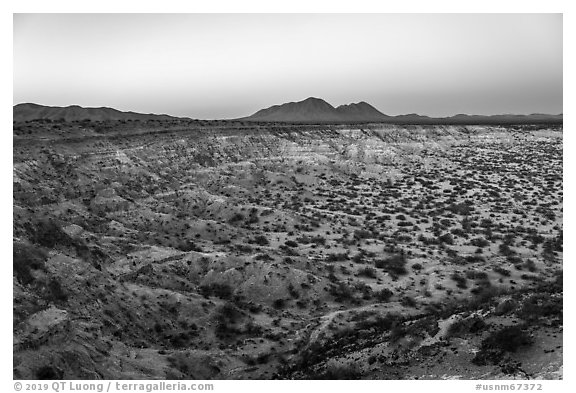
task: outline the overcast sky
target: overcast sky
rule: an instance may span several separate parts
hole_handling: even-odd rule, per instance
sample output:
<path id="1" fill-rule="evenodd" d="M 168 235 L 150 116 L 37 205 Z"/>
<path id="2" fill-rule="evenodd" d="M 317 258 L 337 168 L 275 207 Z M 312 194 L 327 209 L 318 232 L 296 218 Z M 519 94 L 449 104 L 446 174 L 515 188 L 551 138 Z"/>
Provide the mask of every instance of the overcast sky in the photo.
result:
<path id="1" fill-rule="evenodd" d="M 562 14 L 120 14 L 16 14 L 14 18 L 14 104 L 28 102 L 54 106 L 78 105 L 91 107 L 104 106 L 140 112 L 164 113 L 195 118 L 231 118 L 249 115 L 264 107 L 314 96 L 324 99 L 335 106 L 352 102 L 367 101 L 384 113 L 391 115 L 410 113 L 438 116 L 459 114 L 562 113 Z"/>

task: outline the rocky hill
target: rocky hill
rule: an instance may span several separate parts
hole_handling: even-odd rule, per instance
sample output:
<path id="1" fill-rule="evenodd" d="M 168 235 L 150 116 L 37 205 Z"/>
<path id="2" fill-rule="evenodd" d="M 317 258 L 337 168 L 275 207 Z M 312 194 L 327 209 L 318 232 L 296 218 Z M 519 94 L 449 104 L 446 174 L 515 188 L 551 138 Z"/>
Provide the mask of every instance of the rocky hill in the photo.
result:
<path id="1" fill-rule="evenodd" d="M 273 122 L 312 122 L 335 123 L 342 123 L 359 121 L 362 122 L 376 122 L 389 119 L 389 116 L 384 115 L 372 106 L 364 102 L 342 105 L 336 108 L 325 101 L 318 98 L 311 97 L 299 102 L 294 102 L 273 106 L 259 111 L 243 120 Z"/>
<path id="2" fill-rule="evenodd" d="M 292 102 L 273 106 L 259 111 L 250 116 L 238 120 L 257 122 L 310 123 L 374 123 L 424 125 L 501 125 L 524 124 L 562 124 L 563 118 L 562 114 L 558 115 L 535 114 L 527 115 L 516 115 L 510 114 L 486 116 L 461 114 L 450 117 L 435 118 L 416 114 L 410 114 L 394 116 L 387 116 L 366 102 L 355 103 L 334 107 L 322 99 L 311 97 L 299 102 Z"/>
<path id="3" fill-rule="evenodd" d="M 176 119 L 175 117 L 167 115 L 145 114 L 130 112 L 122 112 L 112 108 L 100 107 L 102 108 L 86 108 L 75 105 L 66 107 L 54 107 L 46 106 L 30 103 L 24 103 L 13 106 L 13 121 L 20 122 L 35 120 L 52 120 L 69 122 L 74 121 L 107 121 L 130 120 L 167 120 Z"/>
<path id="4" fill-rule="evenodd" d="M 246 122 L 202 122 L 182 119 L 156 122 L 93 122 L 31 121 L 14 125 L 13 152 L 13 283 L 14 379 L 251 379 L 292 378 L 465 379 L 562 378 L 562 214 L 562 128 L 545 126 L 447 126 L 250 124 Z M 329 109 L 319 101 L 309 107 Z"/>

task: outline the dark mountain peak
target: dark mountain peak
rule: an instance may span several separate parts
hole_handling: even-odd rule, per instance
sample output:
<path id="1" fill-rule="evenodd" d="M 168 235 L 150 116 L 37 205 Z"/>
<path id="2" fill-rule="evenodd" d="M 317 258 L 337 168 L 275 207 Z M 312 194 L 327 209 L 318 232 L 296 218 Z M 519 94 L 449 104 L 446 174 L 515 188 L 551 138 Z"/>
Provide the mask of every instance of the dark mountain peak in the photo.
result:
<path id="1" fill-rule="evenodd" d="M 299 102 L 305 103 L 303 102 L 313 102 L 324 103 L 330 105 L 327 102 L 320 98 L 314 97 L 309 97 Z"/>
<path id="2" fill-rule="evenodd" d="M 131 112 L 124 112 L 111 108 L 106 107 L 94 108 L 87 108 L 76 105 L 72 105 L 65 107 L 57 107 L 45 106 L 31 103 L 17 104 L 13 108 L 13 121 L 48 120 L 81 121 L 81 120 L 100 121 L 133 120 L 168 120 L 177 118 L 167 115 L 145 114 Z"/>
<path id="3" fill-rule="evenodd" d="M 299 122 L 333 122 L 337 123 L 356 122 L 367 122 L 380 121 L 388 118 L 388 117 L 366 102 L 362 102 L 339 106 L 336 108 L 327 102 L 319 98 L 313 97 L 309 97 L 299 102 L 292 102 L 273 106 L 259 111 L 243 120 L 260 121 Z"/>
<path id="4" fill-rule="evenodd" d="M 311 97 L 310 97 L 302 101 L 291 103 L 292 104 L 296 106 L 309 107 L 321 108 L 330 110 L 335 108 L 332 105 L 325 101 L 319 98 Z"/>
<path id="5" fill-rule="evenodd" d="M 335 108 L 324 100 L 314 97 L 309 97 L 304 100 L 296 102 L 291 102 L 279 105 L 275 105 L 259 111 L 243 120 L 261 121 L 284 122 L 340 122 L 339 115 Z"/>
<path id="6" fill-rule="evenodd" d="M 363 101 L 339 106 L 336 109 L 346 120 L 351 121 L 382 121 L 388 119 L 389 117 L 381 112 L 371 105 Z"/>
<path id="7" fill-rule="evenodd" d="M 364 101 L 359 101 L 361 102 L 355 103 L 345 104 L 338 106 L 338 108 L 345 107 L 372 107 L 371 105 Z"/>
<path id="8" fill-rule="evenodd" d="M 35 108 L 42 107 L 41 105 L 34 103 L 21 103 L 16 105 L 15 104 L 14 108 L 23 108 L 30 107 Z"/>

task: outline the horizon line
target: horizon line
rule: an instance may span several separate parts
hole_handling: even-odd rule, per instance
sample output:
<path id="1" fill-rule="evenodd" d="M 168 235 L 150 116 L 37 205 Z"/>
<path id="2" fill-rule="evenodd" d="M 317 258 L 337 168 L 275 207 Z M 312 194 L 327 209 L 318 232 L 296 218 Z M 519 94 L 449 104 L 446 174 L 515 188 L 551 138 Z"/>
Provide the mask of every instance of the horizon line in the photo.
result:
<path id="1" fill-rule="evenodd" d="M 384 115 L 391 117 L 408 116 L 413 115 L 427 117 L 434 119 L 452 118 L 458 116 L 482 116 L 486 117 L 499 116 L 532 116 L 536 115 L 555 116 L 563 116 L 563 112 L 557 113 L 536 112 L 526 113 L 494 113 L 490 114 L 468 113 L 458 113 L 450 115 L 438 116 L 414 112 L 405 113 L 393 115 L 382 112 L 379 108 L 364 100 L 342 104 L 335 106 L 331 104 L 327 101 L 321 98 L 311 96 L 299 101 L 289 101 L 279 104 L 275 104 L 261 108 L 250 114 L 241 117 L 231 118 L 224 118 L 200 119 L 189 115 L 185 116 L 174 115 L 167 113 L 145 112 L 144 111 L 119 109 L 111 106 L 84 106 L 76 104 L 63 105 L 47 105 L 34 102 L 21 102 L 13 104 L 13 108 L 19 105 L 35 105 L 44 107 L 59 108 L 79 107 L 85 109 L 110 109 L 126 113 L 130 113 L 150 115 L 166 116 L 196 120 L 240 120 L 253 115 L 261 110 L 292 103 L 300 103 L 307 100 L 312 99 L 322 100 L 335 108 L 347 105 L 365 103 L 372 106 Z"/>

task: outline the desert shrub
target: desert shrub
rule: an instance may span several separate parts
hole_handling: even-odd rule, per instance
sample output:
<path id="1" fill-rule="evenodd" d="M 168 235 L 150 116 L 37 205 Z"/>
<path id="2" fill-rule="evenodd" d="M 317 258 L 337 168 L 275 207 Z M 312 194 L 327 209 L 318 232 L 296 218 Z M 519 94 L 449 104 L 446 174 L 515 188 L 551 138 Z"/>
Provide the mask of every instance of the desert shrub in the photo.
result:
<path id="1" fill-rule="evenodd" d="M 360 277 L 361 276 L 369 278 L 377 278 L 377 274 L 375 269 L 371 267 L 365 267 L 361 269 L 360 269 L 358 273 Z"/>
<path id="2" fill-rule="evenodd" d="M 237 332 L 237 330 L 233 326 L 242 316 L 242 312 L 233 304 L 229 302 L 217 307 L 215 314 L 216 326 L 216 334 L 221 335 Z"/>
<path id="3" fill-rule="evenodd" d="M 295 239 L 302 244 L 306 244 L 313 243 L 317 245 L 325 245 L 326 243 L 326 238 L 323 237 L 319 235 L 318 236 L 310 237 L 306 236 Z"/>
<path id="4" fill-rule="evenodd" d="M 420 263 L 416 263 L 411 266 L 413 270 L 418 271 L 420 271 L 422 269 L 422 265 Z"/>
<path id="5" fill-rule="evenodd" d="M 251 246 L 244 244 L 238 244 L 235 246 L 238 251 L 245 253 L 249 253 L 253 251 L 253 249 Z"/>
<path id="6" fill-rule="evenodd" d="M 352 257 L 352 261 L 359 264 L 365 263 L 365 255 L 362 251 Z"/>
<path id="7" fill-rule="evenodd" d="M 362 294 L 362 298 L 365 300 L 369 300 L 372 298 L 373 294 L 373 290 L 372 290 L 371 286 L 362 281 L 356 281 L 353 286 L 354 290 Z"/>
<path id="8" fill-rule="evenodd" d="M 272 305 L 274 308 L 279 310 L 284 308 L 286 304 L 286 303 L 285 299 L 279 298 L 273 301 Z"/>
<path id="9" fill-rule="evenodd" d="M 200 286 L 200 292 L 203 296 L 207 297 L 211 296 L 215 296 L 222 299 L 227 300 L 231 299 L 233 294 L 233 288 L 229 284 L 223 283 L 213 283 L 209 284 Z"/>
<path id="10" fill-rule="evenodd" d="M 438 237 L 438 241 L 445 244 L 452 245 L 454 244 L 454 240 L 452 234 L 448 233 L 444 233 L 446 234 L 443 234 Z"/>
<path id="11" fill-rule="evenodd" d="M 192 251 L 199 252 L 203 252 L 203 249 L 197 245 L 192 241 L 187 241 L 178 244 L 177 249 L 184 252 L 188 252 Z"/>
<path id="12" fill-rule="evenodd" d="M 273 261 L 274 259 L 268 254 L 259 254 L 254 257 L 255 260 L 268 261 Z"/>
<path id="13" fill-rule="evenodd" d="M 30 270 L 45 270 L 45 262 L 47 258 L 47 254 L 41 249 L 33 245 L 19 242 L 13 244 L 13 270 L 16 277 L 19 282 L 26 285 L 31 283 L 35 280 Z"/>
<path id="14" fill-rule="evenodd" d="M 68 235 L 61 229 L 61 227 L 51 220 L 39 220 L 33 230 L 32 236 L 32 240 L 36 243 L 44 247 L 50 248 L 54 248 L 57 244 L 66 245 L 70 245 L 70 239 Z"/>
<path id="15" fill-rule="evenodd" d="M 426 245 L 431 245 L 438 244 L 438 240 L 432 237 L 427 237 L 422 234 L 421 233 L 418 237 L 418 240 Z"/>
<path id="16" fill-rule="evenodd" d="M 364 239 L 373 238 L 373 236 L 372 232 L 364 229 L 358 229 L 354 231 L 353 237 L 358 240 Z"/>
<path id="17" fill-rule="evenodd" d="M 389 313 L 383 316 L 381 315 L 377 315 L 373 318 L 370 318 L 370 314 L 361 313 L 354 317 L 355 323 L 356 321 L 355 330 L 364 330 L 375 329 L 379 332 L 391 331 L 395 326 L 403 324 L 403 318 L 399 314 Z"/>
<path id="18" fill-rule="evenodd" d="M 463 238 L 467 238 L 468 237 L 467 233 L 463 230 L 459 228 L 455 228 L 450 231 L 450 233 L 453 235 L 458 236 Z"/>
<path id="19" fill-rule="evenodd" d="M 439 222 L 440 225 L 446 228 L 452 226 L 452 221 L 448 219 L 441 219 Z"/>
<path id="20" fill-rule="evenodd" d="M 385 288 L 384 289 L 374 292 L 374 296 L 378 301 L 383 302 L 388 302 L 391 297 L 393 296 L 393 292 L 389 289 Z"/>
<path id="21" fill-rule="evenodd" d="M 526 274 L 526 273 L 521 275 L 521 279 L 529 281 L 538 282 L 543 280 L 542 276 L 531 274 Z"/>
<path id="22" fill-rule="evenodd" d="M 478 316 L 474 315 L 474 316 L 467 318 L 461 319 L 456 321 L 450 325 L 447 332 L 449 337 L 461 337 L 466 334 L 472 333 L 473 334 L 481 331 L 485 329 L 488 325 Z"/>
<path id="23" fill-rule="evenodd" d="M 499 266 L 495 266 L 493 270 L 498 273 L 502 275 L 502 276 L 509 277 L 511 273 L 508 269 L 503 268 Z"/>
<path id="24" fill-rule="evenodd" d="M 551 296 L 545 293 L 539 293 L 531 296 L 524 300 L 520 308 L 516 313 L 519 318 L 531 322 L 536 321 L 542 318 L 553 318 L 557 320 L 557 323 L 562 323 L 563 317 L 563 304 L 562 297 L 556 296 Z"/>
<path id="25" fill-rule="evenodd" d="M 417 301 L 413 298 L 409 296 L 405 296 L 401 299 L 400 303 L 404 306 L 413 308 L 417 306 Z"/>
<path id="26" fill-rule="evenodd" d="M 289 293 L 292 298 L 297 299 L 300 297 L 300 293 L 297 291 L 292 283 L 290 283 L 287 288 Z"/>
<path id="27" fill-rule="evenodd" d="M 479 263 L 484 262 L 486 261 L 484 257 L 476 255 L 468 255 L 464 258 L 467 264 L 468 263 Z"/>
<path id="28" fill-rule="evenodd" d="M 347 253 L 331 253 L 326 256 L 326 262 L 338 262 L 345 261 L 349 259 L 349 257 Z"/>
<path id="29" fill-rule="evenodd" d="M 470 291 L 475 295 L 471 302 L 476 308 L 481 308 L 483 309 L 491 305 L 494 298 L 502 294 L 502 289 L 492 286 L 488 280 L 483 280 L 478 283 L 476 287 Z"/>
<path id="30" fill-rule="evenodd" d="M 478 237 L 470 240 L 470 244 L 477 247 L 482 248 L 486 247 L 490 245 L 490 242 L 485 239 L 482 237 Z"/>
<path id="31" fill-rule="evenodd" d="M 258 235 L 254 237 L 253 242 L 254 243 L 261 246 L 265 246 L 269 245 L 269 242 L 265 235 Z"/>
<path id="32" fill-rule="evenodd" d="M 411 222 L 409 221 L 399 221 L 397 224 L 398 227 L 407 227 L 415 225 Z"/>
<path id="33" fill-rule="evenodd" d="M 385 259 L 379 259 L 375 260 L 375 267 L 379 268 L 384 270 L 394 277 L 407 274 L 408 272 L 405 266 L 407 262 L 406 257 L 402 254 L 398 254 Z"/>
<path id="34" fill-rule="evenodd" d="M 457 287 L 462 289 L 466 289 L 467 287 L 467 279 L 459 274 L 455 272 L 450 277 L 451 279 L 457 283 Z"/>
<path id="35" fill-rule="evenodd" d="M 531 272 L 535 272 L 537 269 L 535 263 L 532 259 L 528 259 L 520 266 L 526 268 Z"/>
<path id="36" fill-rule="evenodd" d="M 470 270 L 466 271 L 466 277 L 467 279 L 476 280 L 484 280 L 488 279 L 488 276 L 486 272 L 475 270 Z"/>
<path id="37" fill-rule="evenodd" d="M 397 242 L 402 243 L 408 243 L 412 241 L 412 237 L 410 235 L 399 233 L 398 233 L 394 235 L 394 238 Z"/>
<path id="38" fill-rule="evenodd" d="M 271 209 L 265 209 L 261 212 L 261 216 L 267 216 L 273 214 L 274 211 Z"/>
<path id="39" fill-rule="evenodd" d="M 510 264 L 518 265 L 522 263 L 522 258 L 518 257 L 520 256 L 512 255 L 510 255 L 506 257 L 507 262 L 512 263 Z"/>
<path id="40" fill-rule="evenodd" d="M 452 204 L 446 209 L 453 213 L 465 216 L 470 215 L 470 214 L 473 210 L 472 206 L 465 202 L 460 203 L 456 204 Z"/>
<path id="41" fill-rule="evenodd" d="M 522 346 L 531 345 L 533 341 L 532 338 L 522 326 L 506 326 L 497 331 L 494 332 L 482 341 L 480 351 L 476 353 L 475 357 L 472 359 L 472 363 L 479 365 L 496 364 L 503 359 L 505 352 L 514 352 Z"/>
<path id="42" fill-rule="evenodd" d="M 494 315 L 504 315 L 508 314 L 517 309 L 518 305 L 518 302 L 510 298 L 506 298 L 508 299 L 504 299 L 498 303 L 494 310 Z"/>
<path id="43" fill-rule="evenodd" d="M 168 336 L 168 340 L 173 347 L 176 348 L 183 348 L 189 345 L 190 341 L 190 339 L 197 333 L 193 332 L 189 332 L 186 331 L 173 334 Z"/>
<path id="44" fill-rule="evenodd" d="M 336 301 L 341 302 L 353 299 L 353 295 L 354 293 L 352 289 L 348 285 L 344 283 L 339 281 L 339 282 L 330 285 L 329 289 L 329 293 L 334 297 Z"/>
<path id="45" fill-rule="evenodd" d="M 238 222 L 244 220 L 244 216 L 240 213 L 236 213 L 227 221 L 232 224 L 233 224 Z"/>
<path id="46" fill-rule="evenodd" d="M 291 247 L 297 247 L 298 245 L 298 243 L 296 241 L 292 240 L 287 240 L 285 243 L 286 246 Z"/>
<path id="47" fill-rule="evenodd" d="M 505 256 L 509 256 L 514 255 L 517 253 L 512 249 L 511 249 L 509 245 L 505 243 L 501 243 L 499 246 L 499 253 Z"/>
<path id="48" fill-rule="evenodd" d="M 48 284 L 49 296 L 50 299 L 58 301 L 63 302 L 67 301 L 68 297 L 67 293 L 62 289 L 60 282 L 55 279 L 56 278 L 52 278 L 49 282 Z"/>

